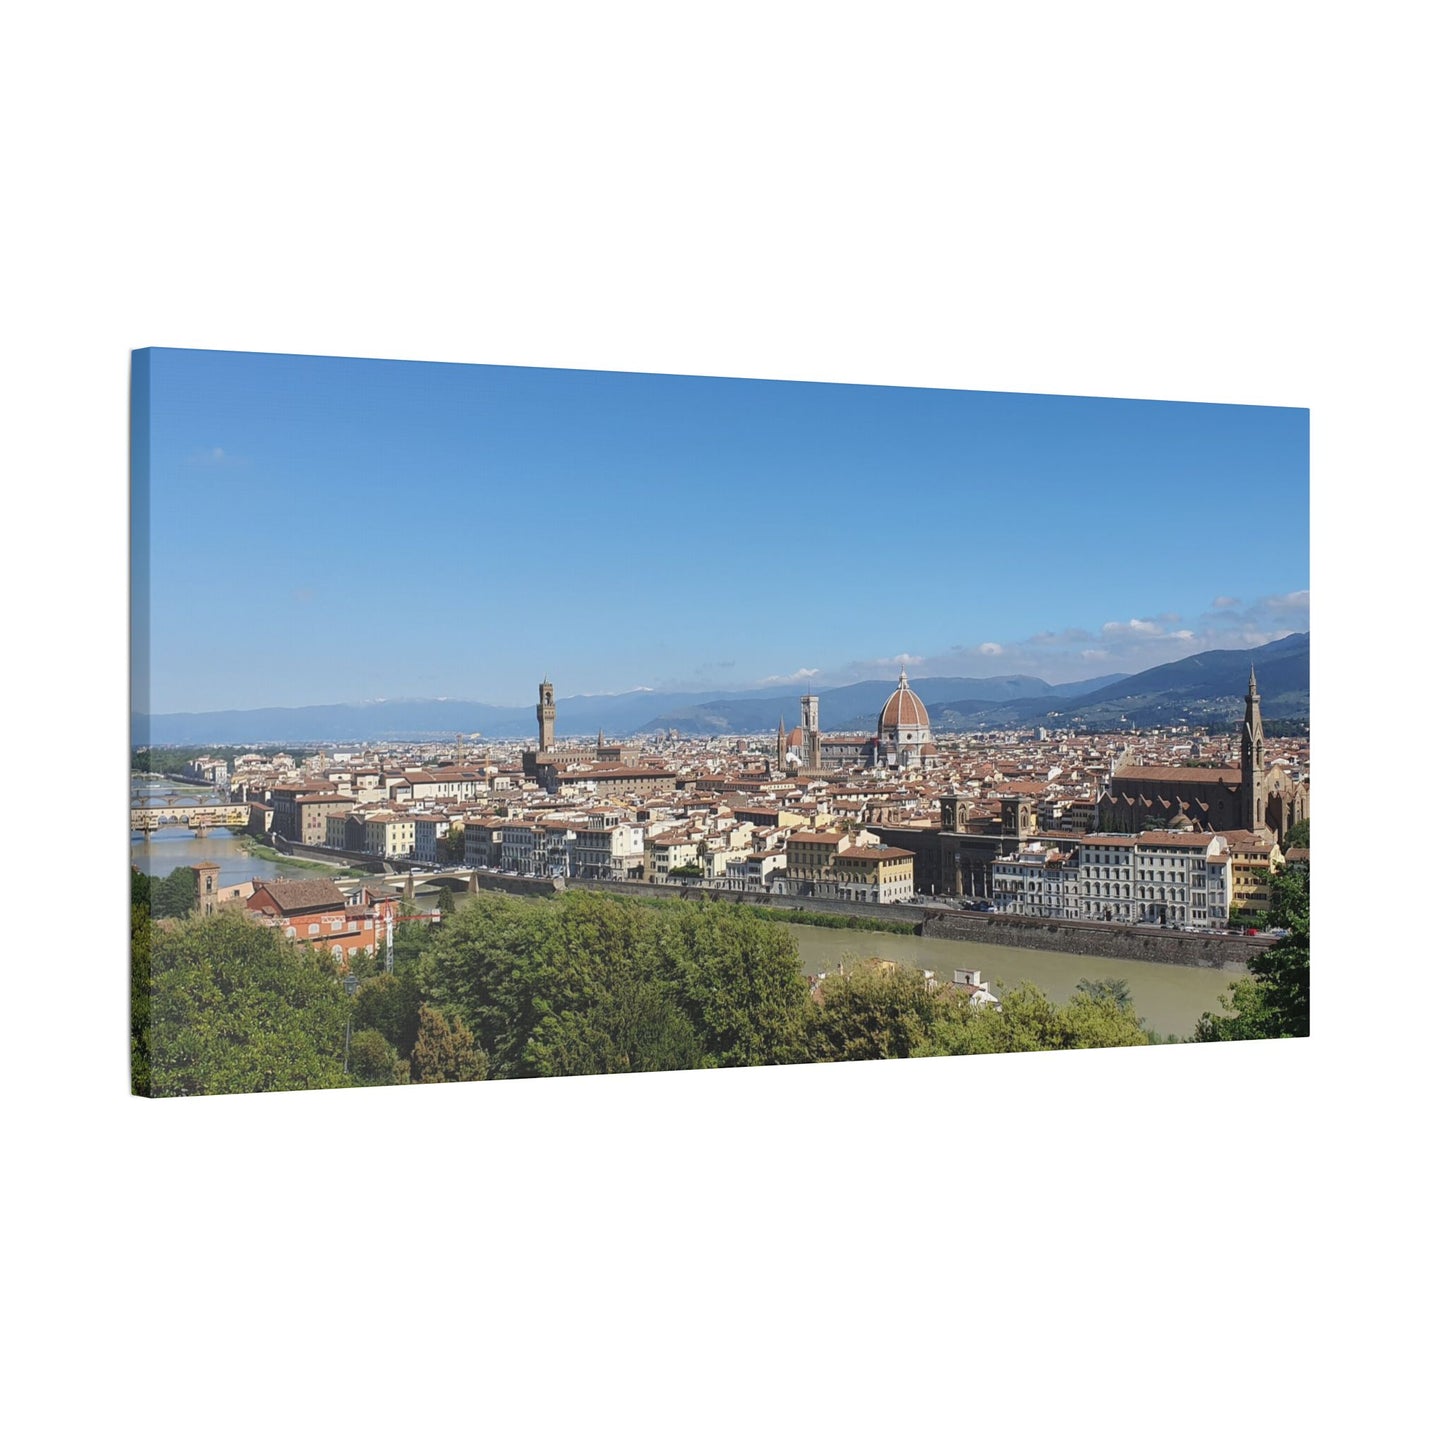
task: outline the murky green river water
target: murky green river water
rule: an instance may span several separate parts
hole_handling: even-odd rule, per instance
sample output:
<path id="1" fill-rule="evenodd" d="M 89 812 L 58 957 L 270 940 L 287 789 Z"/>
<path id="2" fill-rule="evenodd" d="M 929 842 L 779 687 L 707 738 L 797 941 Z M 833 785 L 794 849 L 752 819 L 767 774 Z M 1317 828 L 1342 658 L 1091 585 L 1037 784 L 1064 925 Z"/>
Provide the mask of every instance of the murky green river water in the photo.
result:
<path id="1" fill-rule="evenodd" d="M 1217 1009 L 1219 996 L 1239 973 L 1225 970 L 1018 949 L 954 940 L 825 928 L 787 923 L 810 973 L 848 961 L 877 956 L 922 969 L 933 969 L 940 979 L 951 982 L 955 968 L 980 968 L 995 994 L 1029 980 L 1036 984 L 1053 1002 L 1066 1002 L 1081 979 L 1121 978 L 1128 984 L 1136 1010 L 1145 1023 L 1162 1034 L 1189 1035 L 1204 1012 Z"/>

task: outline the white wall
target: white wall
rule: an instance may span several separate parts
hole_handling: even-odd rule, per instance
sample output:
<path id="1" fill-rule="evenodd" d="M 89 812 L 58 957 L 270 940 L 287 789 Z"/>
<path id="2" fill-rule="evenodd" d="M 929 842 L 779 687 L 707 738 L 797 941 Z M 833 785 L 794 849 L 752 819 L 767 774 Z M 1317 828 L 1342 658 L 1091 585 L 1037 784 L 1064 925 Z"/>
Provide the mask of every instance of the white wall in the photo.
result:
<path id="1" fill-rule="evenodd" d="M 1423 1238 L 1427 1037 L 1439 974 L 1412 973 L 1405 1000 L 1374 1001 L 1366 1028 L 1342 963 L 1369 946 L 1348 917 L 1343 853 L 1346 690 L 1366 654 L 1405 713 L 1418 664 L 1438 409 L 1429 350 L 1440 333 L 1433 187 L 1438 88 L 1419 7 L 1385 3 L 1369 13 L 1270 3 L 1009 7 L 784 5 L 356 8 L 255 4 L 244 12 L 142 2 L 109 10 L 25 9 L 10 24 L 7 312 L 7 523 L 16 559 L 7 673 L 46 693 L 43 731 L 10 743 L 49 757 L 87 755 L 103 726 L 119 815 L 124 745 L 127 351 L 153 344 L 1303 405 L 1313 407 L 1319 948 L 1314 1039 L 1277 1045 L 982 1059 L 153 1104 L 125 1097 L 124 856 L 119 835 L 96 855 L 95 909 L 114 949 L 56 956 L 45 909 L 12 919 L 10 1029 L 11 1236 L 25 1243 L 7 1293 L 19 1333 L 7 1406 L 22 1438 L 91 1438 L 141 1418 L 152 1441 L 288 1438 L 373 1439 L 485 1417 L 493 1433 L 539 1420 L 562 1439 L 623 1417 L 636 1439 L 753 1437 L 930 1439 L 966 1421 L 983 1438 L 1053 1438 L 1106 1416 L 1114 1439 L 1197 1439 L 1410 1438 L 1426 1379 L 1415 1286 L 1439 1252 Z M 378 1157 L 415 1174 L 430 1248 L 356 1284 L 355 1261 L 378 1257 L 360 1208 Z M 828 1239 L 880 1223 L 909 1248 L 871 1255 L 869 1278 L 830 1266 Z M 984 1100 L 996 1115 L 985 1144 L 940 1147 L 940 1125 Z M 294 1319 L 332 1333 L 302 1371 L 287 1362 Z M 385 1369 L 366 1368 L 356 1312 L 383 1324 Z M 961 1390 L 938 1361 L 983 1359 L 989 1387 Z"/>

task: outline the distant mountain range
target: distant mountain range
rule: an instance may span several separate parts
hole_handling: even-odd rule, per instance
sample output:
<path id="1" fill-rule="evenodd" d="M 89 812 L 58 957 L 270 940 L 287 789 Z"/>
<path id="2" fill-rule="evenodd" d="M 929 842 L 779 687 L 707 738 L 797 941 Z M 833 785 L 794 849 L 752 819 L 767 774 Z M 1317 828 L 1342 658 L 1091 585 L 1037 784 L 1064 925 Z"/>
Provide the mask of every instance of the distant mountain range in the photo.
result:
<path id="1" fill-rule="evenodd" d="M 774 731 L 780 716 L 790 731 L 799 721 L 798 700 L 805 688 L 797 685 L 786 690 L 698 702 L 654 714 L 642 727 L 642 732 L 660 732 L 675 729 L 684 735 L 710 735 Z M 973 679 L 950 677 L 910 678 L 909 685 L 933 713 L 934 706 L 948 706 L 949 698 L 970 697 L 991 708 L 1006 708 L 1030 699 L 1030 708 L 1047 699 L 1052 706 L 1124 679 L 1125 675 L 1114 674 L 1077 683 L 1052 685 L 1034 677 L 1013 676 Z M 881 709 L 897 687 L 896 676 L 818 690 L 820 717 L 825 733 L 873 733 Z"/>
<path id="2" fill-rule="evenodd" d="M 1241 715 L 1250 666 L 1255 666 L 1266 718 L 1309 717 L 1309 634 L 1295 634 L 1256 649 L 1208 651 L 1133 675 L 1114 674 L 1057 686 L 1029 676 L 909 679 L 928 708 L 934 727 L 942 731 L 1040 726 L 1152 726 L 1224 723 Z M 134 744 L 208 745 L 448 738 L 458 732 L 490 739 L 535 737 L 534 707 L 509 707 L 452 699 L 396 699 L 370 703 L 131 716 Z M 789 730 L 798 722 L 799 684 L 727 693 L 663 693 L 640 690 L 617 695 L 564 697 L 557 702 L 558 738 L 603 733 L 613 738 L 672 731 L 691 736 L 767 733 L 775 729 L 780 716 Z M 881 707 L 897 685 L 894 677 L 817 690 L 824 732 L 872 734 Z"/>

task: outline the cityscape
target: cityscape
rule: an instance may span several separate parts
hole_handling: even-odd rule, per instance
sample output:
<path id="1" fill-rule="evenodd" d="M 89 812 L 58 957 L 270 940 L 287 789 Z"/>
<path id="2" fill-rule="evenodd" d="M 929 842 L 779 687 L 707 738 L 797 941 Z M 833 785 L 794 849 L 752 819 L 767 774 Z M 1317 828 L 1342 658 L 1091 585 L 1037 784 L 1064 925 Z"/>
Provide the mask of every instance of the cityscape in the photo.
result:
<path id="1" fill-rule="evenodd" d="M 216 649 L 197 647 L 164 608 L 171 551 L 148 535 L 134 565 L 143 670 L 134 690 L 132 1080 L 136 1093 L 178 1095 L 1276 1037 L 1308 1033 L 1309 657 L 1307 590 L 1295 587 L 1253 604 L 1214 590 L 1201 622 L 1160 610 L 1124 623 L 1039 629 L 1025 642 L 942 646 L 764 676 L 765 653 L 728 688 L 679 670 L 627 691 L 563 691 L 565 673 L 536 675 L 526 734 L 518 707 L 420 698 L 322 710 L 314 679 L 366 668 L 379 647 L 405 688 L 454 666 L 455 646 L 435 647 L 427 609 L 372 607 L 366 570 L 345 583 L 370 620 L 362 634 L 327 623 L 256 633 L 256 656 L 309 689 L 269 712 L 246 710 Z M 176 498 L 226 466 L 225 448 L 177 449 Z M 574 623 L 627 668 L 644 614 L 627 626 Z M 569 537 L 563 565 L 605 612 L 616 571 L 589 569 Z M 330 573 L 302 570 L 278 606 L 305 620 Z M 149 528 L 165 494 L 154 427 L 137 525 Z M 651 623 L 659 657 L 699 632 L 667 608 Z M 151 371 L 193 354 L 138 354 L 141 399 L 159 413 Z M 573 522 L 618 526 L 617 508 L 574 492 Z M 498 633 L 521 658 L 536 627 L 510 608 Z M 872 616 L 876 594 L 852 599 L 844 573 L 828 591 L 846 615 Z M 548 596 L 558 587 L 551 546 L 521 567 Z M 494 581 L 509 563 L 495 547 L 463 565 Z M 1261 408 L 1223 408 L 1256 444 Z M 1052 538 L 1064 556 L 1083 524 Z M 996 670 L 961 678 L 960 660 Z M 739 614 L 769 615 L 757 596 Z"/>

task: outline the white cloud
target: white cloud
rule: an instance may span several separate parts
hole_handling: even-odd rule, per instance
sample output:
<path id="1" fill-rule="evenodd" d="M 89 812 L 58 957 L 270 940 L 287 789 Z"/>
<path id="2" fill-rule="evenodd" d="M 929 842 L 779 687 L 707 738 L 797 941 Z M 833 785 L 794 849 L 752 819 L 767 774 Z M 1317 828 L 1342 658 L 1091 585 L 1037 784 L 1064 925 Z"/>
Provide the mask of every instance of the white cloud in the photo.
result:
<path id="1" fill-rule="evenodd" d="M 1071 623 L 1041 630 L 1021 640 L 957 641 L 923 655 L 905 652 L 884 658 L 856 659 L 835 668 L 801 668 L 791 674 L 762 678 L 756 686 L 816 681 L 815 686 L 830 686 L 863 679 L 885 680 L 903 666 L 913 678 L 969 673 L 986 677 L 1014 670 L 1055 683 L 1078 681 L 1102 671 L 1138 672 L 1207 650 L 1236 650 L 1261 646 L 1294 632 L 1308 631 L 1308 590 L 1302 589 L 1246 601 L 1220 594 L 1192 616 L 1175 609 L 1144 617 L 1111 620 L 1087 629 Z"/>
<path id="2" fill-rule="evenodd" d="M 189 465 L 201 468 L 231 467 L 243 464 L 244 459 L 226 451 L 221 445 L 211 445 L 198 448 L 191 452 L 186 459 Z"/>
<path id="3" fill-rule="evenodd" d="M 1305 589 L 1278 596 L 1264 598 L 1262 605 L 1265 609 L 1275 612 L 1295 612 L 1308 609 L 1311 594 Z"/>

